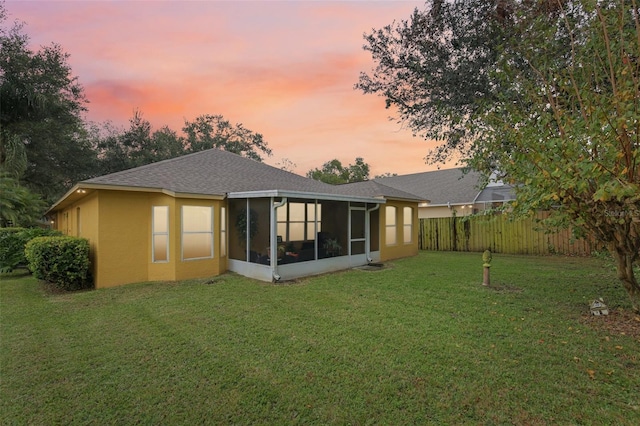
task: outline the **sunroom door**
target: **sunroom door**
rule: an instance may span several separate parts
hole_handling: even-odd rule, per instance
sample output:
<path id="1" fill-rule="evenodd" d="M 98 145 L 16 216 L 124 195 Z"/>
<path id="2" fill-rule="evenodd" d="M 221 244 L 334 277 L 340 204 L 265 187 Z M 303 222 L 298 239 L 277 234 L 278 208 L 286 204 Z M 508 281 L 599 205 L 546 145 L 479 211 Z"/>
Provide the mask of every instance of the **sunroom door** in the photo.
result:
<path id="1" fill-rule="evenodd" d="M 352 258 L 352 264 L 362 264 L 366 263 L 366 251 L 368 234 L 367 229 L 368 225 L 367 214 L 365 207 L 350 207 L 350 231 L 349 254 Z"/>

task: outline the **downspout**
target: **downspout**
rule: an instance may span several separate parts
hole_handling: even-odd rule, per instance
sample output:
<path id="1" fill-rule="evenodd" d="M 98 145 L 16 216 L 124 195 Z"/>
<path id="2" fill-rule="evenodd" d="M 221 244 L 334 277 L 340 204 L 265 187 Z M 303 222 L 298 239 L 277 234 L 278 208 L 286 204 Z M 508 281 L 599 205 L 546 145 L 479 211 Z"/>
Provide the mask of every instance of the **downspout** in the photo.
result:
<path id="1" fill-rule="evenodd" d="M 314 200 L 314 261 L 318 260 L 319 251 L 318 242 L 318 208 L 317 210 L 318 204 L 318 199 Z"/>
<path id="2" fill-rule="evenodd" d="M 249 261 L 251 260 L 250 253 L 251 237 L 250 224 L 251 220 L 250 211 L 250 203 L 249 198 L 247 198 L 245 204 L 246 223 L 245 228 L 246 241 L 245 242 L 245 259 Z"/>
<path id="3" fill-rule="evenodd" d="M 371 252 L 370 247 L 370 240 L 371 236 L 370 229 L 370 213 L 374 211 L 379 209 L 380 205 L 380 203 L 376 203 L 375 207 L 371 208 L 372 209 L 367 209 L 366 221 L 366 225 L 365 230 L 367 238 L 366 237 L 365 251 L 367 262 L 371 264 L 372 260 L 370 253 Z"/>
<path id="4" fill-rule="evenodd" d="M 281 277 L 277 272 L 278 264 L 277 266 L 278 257 L 277 228 L 277 224 L 276 209 L 286 204 L 288 199 L 284 196 L 281 201 L 274 204 L 272 196 L 271 201 L 272 207 L 270 217 L 270 248 L 271 252 L 270 261 L 270 265 L 272 272 L 272 278 L 275 282 L 279 281 Z"/>

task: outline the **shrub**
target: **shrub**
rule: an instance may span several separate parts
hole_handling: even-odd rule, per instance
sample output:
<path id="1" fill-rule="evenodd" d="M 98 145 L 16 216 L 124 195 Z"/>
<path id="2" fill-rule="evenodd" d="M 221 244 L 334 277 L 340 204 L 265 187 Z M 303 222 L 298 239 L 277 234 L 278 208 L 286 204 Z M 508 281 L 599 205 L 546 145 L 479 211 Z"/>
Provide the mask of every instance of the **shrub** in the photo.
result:
<path id="1" fill-rule="evenodd" d="M 39 228 L 0 228 L 0 272 L 4 273 L 12 271 L 21 265 L 27 266 L 27 261 L 24 254 L 26 244 L 33 238 L 41 236 L 63 235 L 58 231 Z"/>
<path id="2" fill-rule="evenodd" d="M 88 240 L 74 237 L 58 236 L 51 237 L 37 237 L 28 242 L 25 249 L 25 254 L 29 264 L 29 268 L 35 277 L 47 281 L 64 290 L 75 290 L 90 287 L 91 283 L 89 277 L 89 245 Z"/>

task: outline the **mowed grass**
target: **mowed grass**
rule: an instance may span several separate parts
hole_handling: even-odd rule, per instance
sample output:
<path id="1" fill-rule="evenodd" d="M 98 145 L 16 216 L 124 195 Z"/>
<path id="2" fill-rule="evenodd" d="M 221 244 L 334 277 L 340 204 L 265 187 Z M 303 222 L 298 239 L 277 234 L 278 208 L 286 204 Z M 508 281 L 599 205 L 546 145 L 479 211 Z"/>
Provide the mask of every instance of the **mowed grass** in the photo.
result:
<path id="1" fill-rule="evenodd" d="M 608 262 L 591 258 L 494 256 L 492 271 L 493 290 L 482 286 L 482 254 L 422 252 L 418 257 L 390 262 L 381 272 L 354 270 L 283 284 L 265 284 L 230 274 L 215 279 L 168 283 L 149 283 L 85 292 L 54 294 L 28 275 L 4 275 L 1 284 L 0 416 L 3 424 L 502 424 L 640 424 L 640 341 L 635 337 L 593 330 L 582 321 L 591 299 L 602 296 L 613 309 L 628 309 L 629 304 Z"/>

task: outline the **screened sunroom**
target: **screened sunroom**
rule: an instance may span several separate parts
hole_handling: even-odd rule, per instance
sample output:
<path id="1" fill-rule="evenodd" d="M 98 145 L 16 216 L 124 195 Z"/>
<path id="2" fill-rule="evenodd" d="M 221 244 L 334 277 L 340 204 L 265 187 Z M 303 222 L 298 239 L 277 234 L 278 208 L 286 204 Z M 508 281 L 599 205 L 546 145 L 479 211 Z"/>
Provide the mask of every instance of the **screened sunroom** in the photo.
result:
<path id="1" fill-rule="evenodd" d="M 256 193 L 237 193 L 228 195 L 228 228 L 222 231 L 228 234 L 228 269 L 250 277 L 265 281 L 289 280 L 304 276 L 318 274 L 376 262 L 380 260 L 380 205 L 386 201 L 379 198 L 357 197 L 334 195 L 276 191 L 263 191 Z"/>

